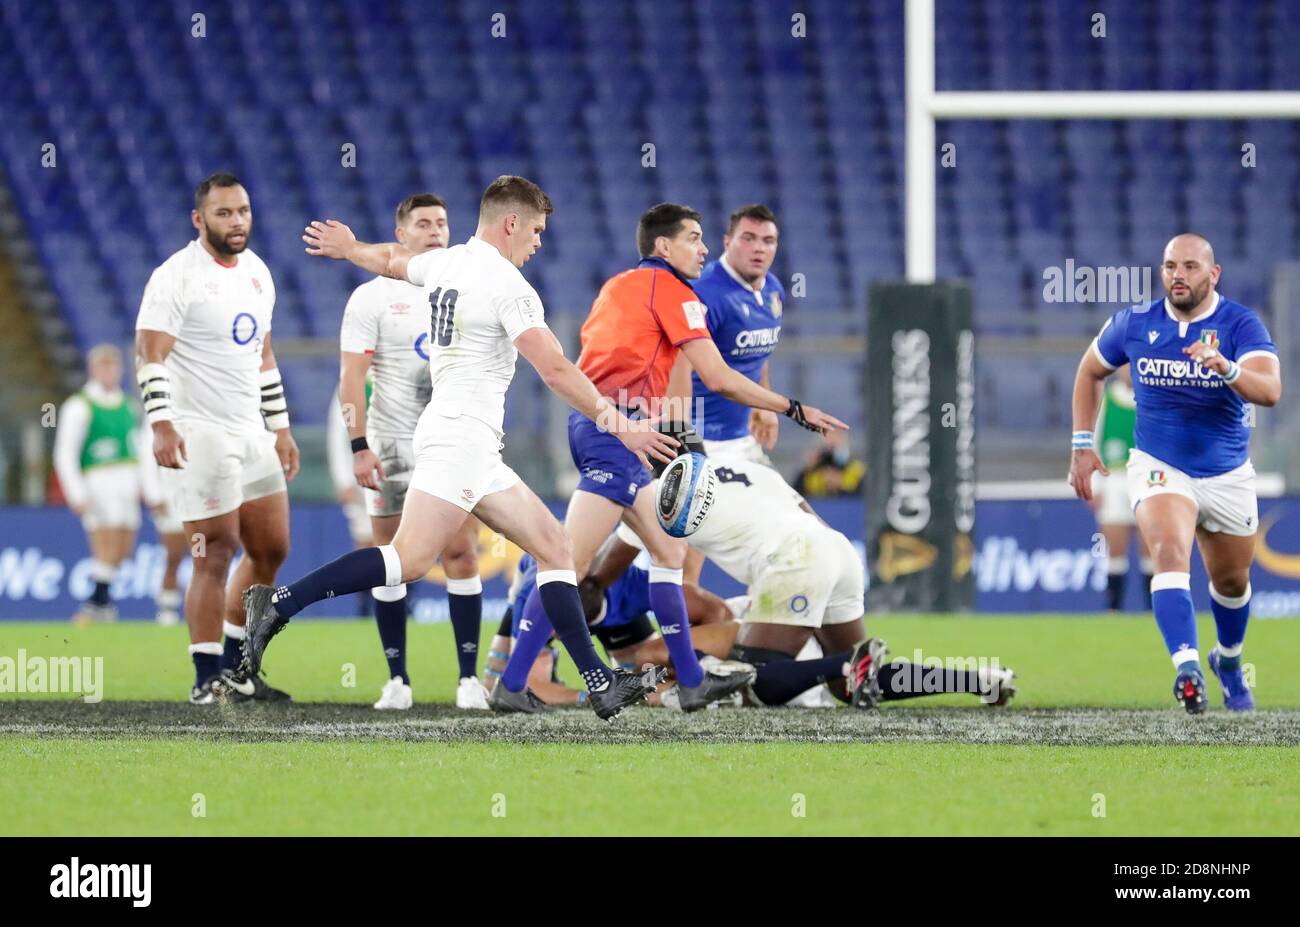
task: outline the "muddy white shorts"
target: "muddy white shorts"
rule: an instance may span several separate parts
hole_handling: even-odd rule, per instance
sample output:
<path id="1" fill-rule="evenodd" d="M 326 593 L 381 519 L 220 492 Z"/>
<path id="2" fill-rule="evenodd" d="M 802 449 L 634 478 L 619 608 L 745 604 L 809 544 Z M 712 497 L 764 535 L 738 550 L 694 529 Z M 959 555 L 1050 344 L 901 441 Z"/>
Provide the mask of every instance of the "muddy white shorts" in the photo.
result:
<path id="1" fill-rule="evenodd" d="M 1258 506 L 1255 485 L 1255 470 L 1249 460 L 1235 469 L 1222 474 L 1200 478 L 1192 477 L 1145 452 L 1135 449 L 1130 452 L 1127 470 L 1129 493 L 1135 510 L 1145 500 L 1164 493 L 1176 493 L 1191 499 L 1198 507 L 1197 525 L 1207 531 L 1239 536 L 1253 536 L 1258 528 Z"/>
<path id="2" fill-rule="evenodd" d="M 753 604 L 744 617 L 745 622 L 812 627 L 845 623 L 861 618 L 865 611 L 865 585 L 863 564 L 853 545 L 843 534 L 817 524 L 813 529 L 796 536 L 787 536 L 777 553 L 769 557 L 748 590 Z"/>
<path id="3" fill-rule="evenodd" d="M 378 517 L 400 515 L 415 467 L 415 456 L 412 438 L 368 436 L 367 443 L 379 459 L 384 475 L 378 491 L 363 488 L 368 515 Z"/>

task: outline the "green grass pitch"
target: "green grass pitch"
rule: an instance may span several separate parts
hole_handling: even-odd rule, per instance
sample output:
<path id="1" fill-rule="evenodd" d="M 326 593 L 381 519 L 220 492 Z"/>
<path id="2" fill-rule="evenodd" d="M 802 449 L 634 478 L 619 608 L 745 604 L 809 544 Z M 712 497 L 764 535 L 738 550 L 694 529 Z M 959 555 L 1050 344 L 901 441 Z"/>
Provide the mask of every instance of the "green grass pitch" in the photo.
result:
<path id="1" fill-rule="evenodd" d="M 0 657 L 103 657 L 103 701 L 89 705 L 73 694 L 0 694 L 0 834 L 849 834 L 1300 834 L 1300 674 L 1300 621 L 1253 622 L 1244 654 L 1256 677 L 1257 714 L 1228 716 L 1212 679 L 1210 713 L 1190 719 L 1171 700 L 1172 670 L 1150 617 L 871 617 L 870 632 L 888 640 L 894 656 L 995 657 L 1018 672 L 1020 694 L 1007 710 L 986 709 L 966 695 L 889 704 L 878 714 L 841 709 L 717 710 L 689 716 L 646 708 L 630 710 L 611 725 L 579 710 L 527 718 L 458 712 L 452 707 L 455 667 L 449 626 L 410 626 L 409 661 L 418 705 L 409 713 L 378 713 L 369 708 L 384 680 L 385 666 L 371 621 L 296 622 L 274 643 L 266 661 L 267 679 L 295 695 L 294 705 L 191 707 L 183 702 L 192 678 L 184 630 L 136 623 L 82 628 L 59 624 L 0 624 Z M 1203 651 L 1213 639 L 1212 621 L 1200 627 Z"/>

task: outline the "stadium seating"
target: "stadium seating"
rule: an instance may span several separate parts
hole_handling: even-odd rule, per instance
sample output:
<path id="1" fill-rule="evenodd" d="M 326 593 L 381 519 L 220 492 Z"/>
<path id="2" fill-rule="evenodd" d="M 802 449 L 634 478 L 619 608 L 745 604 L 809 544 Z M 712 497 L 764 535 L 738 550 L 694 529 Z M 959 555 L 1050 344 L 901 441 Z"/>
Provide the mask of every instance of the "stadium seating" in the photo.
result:
<path id="1" fill-rule="evenodd" d="M 526 270 L 553 313 L 585 313 L 602 278 L 633 261 L 635 216 L 658 199 L 685 199 L 704 211 L 709 244 L 717 251 L 726 212 L 743 201 L 768 201 L 783 219 L 778 275 L 805 274 L 807 295 L 789 303 L 791 324 L 818 335 L 817 313 L 858 320 L 869 282 L 902 273 L 902 5 L 895 0 L 807 0 L 807 39 L 793 40 L 786 10 L 724 0 L 569 0 L 562 2 L 355 0 L 332 4 L 235 0 L 203 4 L 206 36 L 192 36 L 193 3 L 0 0 L 0 161 L 79 347 L 128 337 L 149 269 L 189 239 L 188 202 L 195 181 L 220 167 L 240 173 L 252 193 L 257 223 L 253 244 L 277 275 L 276 331 L 281 337 L 333 335 L 347 289 L 363 278 L 352 268 L 305 260 L 298 237 L 304 219 L 345 217 L 361 237 L 388 237 L 393 206 L 406 192 L 432 188 L 447 196 L 456 238 L 469 233 L 478 189 L 501 171 L 535 175 L 558 204 L 541 258 Z M 1300 128 L 1287 122 L 941 122 L 937 141 L 957 144 L 957 169 L 939 169 L 939 273 L 974 279 L 979 329 L 1000 334 L 1082 333 L 1078 307 L 1043 305 L 1042 270 L 1071 256 L 1079 264 L 1153 264 L 1171 231 L 1202 229 L 1220 249 L 1227 293 L 1262 305 L 1270 265 L 1295 255 L 1300 221 Z M 1110 5 L 1107 39 L 1091 36 L 1092 3 L 938 0 L 937 81 L 941 89 L 1295 89 L 1300 83 L 1300 16 L 1294 4 L 1264 0 L 1138 0 Z M 284 363 L 291 390 L 330 383 L 334 363 L 305 358 Z M 1017 394 L 1028 370 L 985 387 L 984 395 Z M 1257 146 L 1257 168 L 1237 169 L 1246 142 Z M 40 164 L 45 142 L 57 144 L 57 167 Z M 505 12 L 506 38 L 491 34 L 496 12 Z M 356 167 L 340 164 L 347 144 L 355 145 Z M 654 144 L 654 170 L 642 166 L 646 143 Z M 676 50 L 684 46 L 698 66 L 683 66 Z"/>

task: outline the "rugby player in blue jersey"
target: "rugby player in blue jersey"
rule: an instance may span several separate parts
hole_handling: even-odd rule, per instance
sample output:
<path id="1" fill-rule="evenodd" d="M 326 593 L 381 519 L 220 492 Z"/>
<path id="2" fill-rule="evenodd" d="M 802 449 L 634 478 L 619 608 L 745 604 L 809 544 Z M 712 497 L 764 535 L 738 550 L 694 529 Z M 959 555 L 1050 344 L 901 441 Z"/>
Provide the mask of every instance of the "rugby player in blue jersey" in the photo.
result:
<path id="1" fill-rule="evenodd" d="M 706 306 L 709 332 L 726 364 L 762 386 L 770 388 L 769 359 L 779 340 L 785 293 L 780 281 L 769 271 L 777 253 L 779 232 L 775 214 L 766 206 L 757 204 L 740 207 L 730 215 L 721 258 L 705 267 L 693 289 Z M 697 428 L 711 460 L 723 462 L 732 457 L 771 465 L 763 452 L 776 446 L 779 416 L 774 412 L 751 408 L 708 389 L 695 371 L 691 373 L 691 388 Z"/>
<path id="2" fill-rule="evenodd" d="M 1134 445 L 1127 464 L 1129 492 L 1139 529 L 1155 564 L 1151 586 L 1154 616 L 1176 669 L 1174 695 L 1189 713 L 1203 713 L 1207 703 L 1190 582 L 1191 544 L 1195 537 L 1210 578 L 1209 592 L 1218 639 L 1206 662 L 1222 684 L 1226 708 L 1237 712 L 1254 709 L 1254 697 L 1242 674 L 1241 659 L 1251 596 L 1249 577 L 1258 525 L 1255 473 L 1248 452 L 1252 405 L 1274 406 L 1282 393 L 1277 349 L 1261 320 L 1251 309 L 1225 298 L 1215 290 L 1222 273 L 1209 242 L 1197 234 L 1181 234 L 1165 247 L 1161 269 L 1166 298 L 1119 311 L 1105 324 L 1079 364 L 1073 395 L 1073 454 L 1069 480 L 1080 499 L 1091 500 L 1093 472 L 1107 473 L 1091 444 L 1104 379 L 1123 364 L 1131 364 L 1137 411 Z"/>

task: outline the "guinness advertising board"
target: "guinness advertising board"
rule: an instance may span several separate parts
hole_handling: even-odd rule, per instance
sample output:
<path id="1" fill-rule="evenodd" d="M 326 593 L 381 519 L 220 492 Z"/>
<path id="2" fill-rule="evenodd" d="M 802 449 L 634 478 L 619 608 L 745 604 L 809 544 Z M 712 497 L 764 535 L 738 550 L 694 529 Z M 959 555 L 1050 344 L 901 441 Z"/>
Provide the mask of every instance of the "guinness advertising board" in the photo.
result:
<path id="1" fill-rule="evenodd" d="M 866 483 L 866 542 L 871 581 L 868 599 L 872 611 L 952 611 L 972 608 L 974 593 L 972 567 L 975 489 L 974 400 L 975 394 L 971 291 L 964 283 L 931 284 L 874 284 L 869 291 L 866 384 L 868 473 Z"/>

